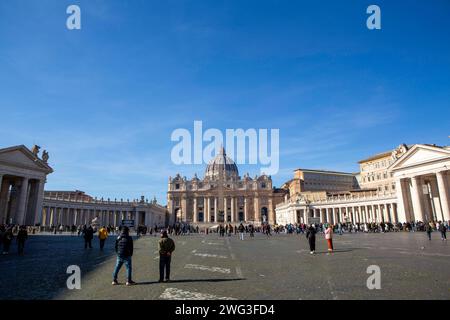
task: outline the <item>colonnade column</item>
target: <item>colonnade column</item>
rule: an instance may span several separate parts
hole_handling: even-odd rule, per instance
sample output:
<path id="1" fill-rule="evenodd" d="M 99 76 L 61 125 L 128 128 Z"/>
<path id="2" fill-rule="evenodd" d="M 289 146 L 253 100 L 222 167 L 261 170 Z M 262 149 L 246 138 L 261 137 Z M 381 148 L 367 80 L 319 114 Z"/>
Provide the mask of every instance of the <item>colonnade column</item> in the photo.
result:
<path id="1" fill-rule="evenodd" d="M 420 221 L 425 222 L 425 218 L 422 205 L 422 196 L 421 181 L 419 177 L 413 177 L 411 178 L 412 186 L 412 197 L 413 207 L 415 218 L 415 220 L 419 220 Z"/>
<path id="2" fill-rule="evenodd" d="M 324 212 L 324 209 L 320 208 L 322 209 L 319 209 L 320 214 L 319 214 L 321 222 L 322 223 L 326 223 L 327 221 L 326 216 L 326 212 Z"/>
<path id="3" fill-rule="evenodd" d="M 27 178 L 23 178 L 20 190 L 19 201 L 19 205 L 15 219 L 15 223 L 19 224 L 20 225 L 24 224 L 24 222 L 26 207 L 28 193 L 28 189 L 29 179 Z"/>
<path id="4" fill-rule="evenodd" d="M 42 180 L 38 180 L 37 182 L 38 186 L 36 186 L 36 194 L 35 203 L 36 205 L 34 209 L 34 224 L 40 223 L 42 220 L 42 210 L 43 200 L 44 194 L 45 178 Z"/>
<path id="5" fill-rule="evenodd" d="M 446 178 L 445 172 L 437 172 L 436 175 L 438 187 L 439 196 L 441 204 L 442 212 L 443 216 L 443 220 L 448 221 L 450 220 L 450 208 L 448 190 L 448 182 Z"/>

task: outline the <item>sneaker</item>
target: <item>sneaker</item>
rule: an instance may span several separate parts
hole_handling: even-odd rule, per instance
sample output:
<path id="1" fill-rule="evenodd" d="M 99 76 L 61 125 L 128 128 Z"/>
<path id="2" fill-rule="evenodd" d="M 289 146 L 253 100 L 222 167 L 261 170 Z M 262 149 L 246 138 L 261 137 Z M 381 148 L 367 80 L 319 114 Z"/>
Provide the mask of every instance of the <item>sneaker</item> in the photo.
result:
<path id="1" fill-rule="evenodd" d="M 127 281 L 126 285 L 129 286 L 134 285 L 137 283 L 131 280 L 129 281 Z"/>
<path id="2" fill-rule="evenodd" d="M 165 281 L 166 283 L 170 282 L 170 279 L 166 279 Z"/>
<path id="3" fill-rule="evenodd" d="M 314 251 L 311 251 L 310 254 L 314 254 Z"/>
<path id="4" fill-rule="evenodd" d="M 164 282 L 163 279 L 159 279 L 158 282 L 160 283 Z"/>
<path id="5" fill-rule="evenodd" d="M 112 285 L 118 285 L 119 284 L 117 280 L 113 280 Z"/>

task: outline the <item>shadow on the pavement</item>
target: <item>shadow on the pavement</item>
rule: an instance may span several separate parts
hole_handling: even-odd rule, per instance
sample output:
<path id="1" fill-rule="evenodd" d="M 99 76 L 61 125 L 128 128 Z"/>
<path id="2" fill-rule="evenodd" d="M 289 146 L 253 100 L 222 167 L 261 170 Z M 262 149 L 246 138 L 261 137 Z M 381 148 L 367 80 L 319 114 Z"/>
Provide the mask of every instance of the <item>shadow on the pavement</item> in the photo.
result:
<path id="1" fill-rule="evenodd" d="M 357 250 L 361 250 L 363 248 L 348 248 L 346 249 L 335 249 L 331 254 L 337 253 L 341 253 L 350 252 Z M 316 251 L 315 254 L 317 255 L 324 254 L 328 254 L 328 251 Z"/>
<path id="2" fill-rule="evenodd" d="M 137 283 L 137 285 L 142 285 L 161 284 L 179 283 L 183 283 L 202 282 L 221 282 L 234 281 L 247 280 L 243 278 L 223 279 L 219 279 L 215 278 L 213 279 L 184 279 L 174 280 L 170 280 L 170 282 L 163 282 L 161 283 L 157 281 L 141 282 Z"/>

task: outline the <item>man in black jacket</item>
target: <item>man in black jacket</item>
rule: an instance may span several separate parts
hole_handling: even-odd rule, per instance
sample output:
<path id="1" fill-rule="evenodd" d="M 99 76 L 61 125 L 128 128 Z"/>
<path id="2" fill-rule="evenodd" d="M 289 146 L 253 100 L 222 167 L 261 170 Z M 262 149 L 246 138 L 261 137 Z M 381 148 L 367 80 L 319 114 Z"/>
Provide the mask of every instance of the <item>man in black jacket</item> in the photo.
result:
<path id="1" fill-rule="evenodd" d="M 308 240 L 310 249 L 310 253 L 313 254 L 315 253 L 316 232 L 315 226 L 312 223 L 308 228 L 306 233 L 306 237 Z"/>
<path id="2" fill-rule="evenodd" d="M 23 255 L 24 251 L 25 242 L 28 237 L 28 233 L 26 228 L 25 226 L 21 226 L 17 235 L 16 242 L 17 240 L 18 248 L 18 253 L 19 255 Z"/>
<path id="3" fill-rule="evenodd" d="M 85 249 L 87 249 L 89 245 L 89 248 L 93 248 L 92 247 L 92 242 L 94 231 L 92 227 L 93 226 L 89 226 L 89 227 L 84 230 L 83 229 L 83 233 L 85 244 Z"/>
<path id="4" fill-rule="evenodd" d="M 116 240 L 115 245 L 115 249 L 117 256 L 117 260 L 115 268 L 113 274 L 113 280 L 112 284 L 117 286 L 118 282 L 117 277 L 120 270 L 124 263 L 127 271 L 127 280 L 126 285 L 128 286 L 136 283 L 132 280 L 132 265 L 133 245 L 133 241 L 131 236 L 129 236 L 129 227 L 123 227 L 121 233 Z"/>

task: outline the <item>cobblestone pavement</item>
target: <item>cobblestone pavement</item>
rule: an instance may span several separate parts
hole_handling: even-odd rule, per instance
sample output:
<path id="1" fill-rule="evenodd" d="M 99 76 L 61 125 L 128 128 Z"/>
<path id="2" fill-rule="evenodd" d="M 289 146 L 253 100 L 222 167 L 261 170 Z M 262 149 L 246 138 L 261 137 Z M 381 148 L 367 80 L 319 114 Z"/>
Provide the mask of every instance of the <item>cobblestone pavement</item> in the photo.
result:
<path id="1" fill-rule="evenodd" d="M 389 233 L 385 234 L 356 234 L 334 235 L 336 253 L 326 256 L 326 245 L 322 234 L 317 237 L 317 254 L 313 256 L 309 254 L 307 242 L 304 235 L 275 235 L 270 238 L 260 235 L 240 241 L 237 236 L 221 238 L 216 235 L 195 235 L 174 237 L 177 247 L 172 260 L 172 283 L 157 283 L 158 271 L 157 238 L 148 236 L 135 240 L 135 253 L 133 257 L 133 278 L 139 285 L 129 287 L 125 286 L 125 267 L 118 276 L 122 285 L 112 287 L 111 280 L 115 259 L 113 249 L 114 235 L 108 239 L 104 252 L 99 252 L 97 239 L 93 249 L 84 250 L 82 237 L 73 236 L 31 236 L 27 243 L 25 256 L 18 257 L 15 244 L 9 256 L 0 256 L 0 299 L 295 299 L 450 299 L 450 241 L 444 242 L 434 232 L 432 241 L 427 240 L 425 233 Z M 70 265 L 78 265 L 82 269 L 81 290 L 70 290 L 66 288 L 66 268 Z M 378 265 L 381 269 L 381 290 L 369 290 L 366 285 L 368 265 Z"/>

